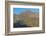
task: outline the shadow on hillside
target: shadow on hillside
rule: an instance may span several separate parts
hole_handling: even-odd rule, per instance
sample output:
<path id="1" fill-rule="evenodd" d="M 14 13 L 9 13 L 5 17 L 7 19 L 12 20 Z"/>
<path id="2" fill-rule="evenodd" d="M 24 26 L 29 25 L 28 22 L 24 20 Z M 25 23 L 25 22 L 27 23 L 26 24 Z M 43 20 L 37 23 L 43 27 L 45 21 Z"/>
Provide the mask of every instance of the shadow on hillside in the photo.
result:
<path id="1" fill-rule="evenodd" d="M 33 26 L 29 26 L 20 21 L 19 21 L 15 23 L 14 24 L 14 28 L 25 27 L 31 27 Z"/>

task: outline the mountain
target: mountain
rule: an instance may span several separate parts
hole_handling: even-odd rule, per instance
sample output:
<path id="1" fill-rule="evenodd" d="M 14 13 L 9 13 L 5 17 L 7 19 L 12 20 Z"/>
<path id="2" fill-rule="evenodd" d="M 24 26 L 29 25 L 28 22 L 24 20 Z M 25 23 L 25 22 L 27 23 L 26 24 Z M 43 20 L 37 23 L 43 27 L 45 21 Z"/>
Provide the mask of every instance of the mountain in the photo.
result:
<path id="1" fill-rule="evenodd" d="M 33 12 L 29 10 L 27 10 L 25 11 L 19 15 L 21 16 L 25 16 L 26 18 L 26 16 L 30 17 L 37 18 L 39 17 L 39 13 Z"/>
<path id="2" fill-rule="evenodd" d="M 27 11 L 22 11 L 23 13 L 18 14 L 20 15 L 15 15 L 14 13 L 14 23 L 16 23 L 18 21 L 22 21 L 25 25 L 34 27 L 38 27 L 39 25 L 39 13 L 33 12 L 29 10 L 25 10 Z"/>

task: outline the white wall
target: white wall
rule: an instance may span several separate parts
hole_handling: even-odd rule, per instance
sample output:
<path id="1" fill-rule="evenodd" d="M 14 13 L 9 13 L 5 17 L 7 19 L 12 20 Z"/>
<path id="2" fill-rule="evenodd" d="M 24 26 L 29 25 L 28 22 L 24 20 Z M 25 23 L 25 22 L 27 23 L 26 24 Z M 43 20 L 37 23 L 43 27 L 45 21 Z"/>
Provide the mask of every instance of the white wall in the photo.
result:
<path id="1" fill-rule="evenodd" d="M 0 36 L 5 36 L 5 0 L 0 0 Z M 28 35 L 16 35 L 16 36 L 46 36 L 46 33 L 43 33 L 43 34 L 28 34 Z M 28 2 L 30 1 L 30 2 L 40 2 L 40 3 L 45 3 L 45 0 L 29 0 L 29 1 L 27 0 Z M 23 1 L 23 0 L 22 1 Z M 46 15 L 46 14 L 45 15 Z M 45 17 L 46 17 L 46 16 Z M 46 19 L 45 20 L 46 20 Z M 45 25 L 46 26 L 46 25 Z"/>

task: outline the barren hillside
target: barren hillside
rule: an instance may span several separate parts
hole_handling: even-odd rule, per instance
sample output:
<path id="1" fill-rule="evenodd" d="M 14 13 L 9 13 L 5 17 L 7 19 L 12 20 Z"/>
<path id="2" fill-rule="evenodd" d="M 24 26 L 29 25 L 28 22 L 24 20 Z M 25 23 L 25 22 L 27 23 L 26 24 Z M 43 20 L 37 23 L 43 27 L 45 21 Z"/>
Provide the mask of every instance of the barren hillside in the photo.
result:
<path id="1" fill-rule="evenodd" d="M 19 15 L 14 14 L 14 23 L 15 23 L 19 21 L 23 22 L 25 25 L 35 27 L 39 26 L 39 13 L 37 13 L 30 11 L 26 10 L 28 11 L 24 11 L 24 12 L 19 14 Z M 22 25 L 23 25 L 23 24 L 22 23 Z"/>

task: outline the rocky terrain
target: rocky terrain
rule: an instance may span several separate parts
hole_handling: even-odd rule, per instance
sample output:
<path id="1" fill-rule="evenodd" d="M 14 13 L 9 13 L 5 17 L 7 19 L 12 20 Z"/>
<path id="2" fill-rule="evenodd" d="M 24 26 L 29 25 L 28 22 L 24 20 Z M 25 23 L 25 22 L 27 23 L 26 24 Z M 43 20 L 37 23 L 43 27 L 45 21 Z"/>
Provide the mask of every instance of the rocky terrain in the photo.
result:
<path id="1" fill-rule="evenodd" d="M 14 20 L 14 27 L 20 27 L 18 26 L 23 27 L 38 27 L 39 25 L 39 13 L 30 11 L 31 10 L 27 10 L 25 11 L 21 11 L 24 12 L 19 14 L 19 15 L 14 14 L 14 18 L 13 16 Z"/>

